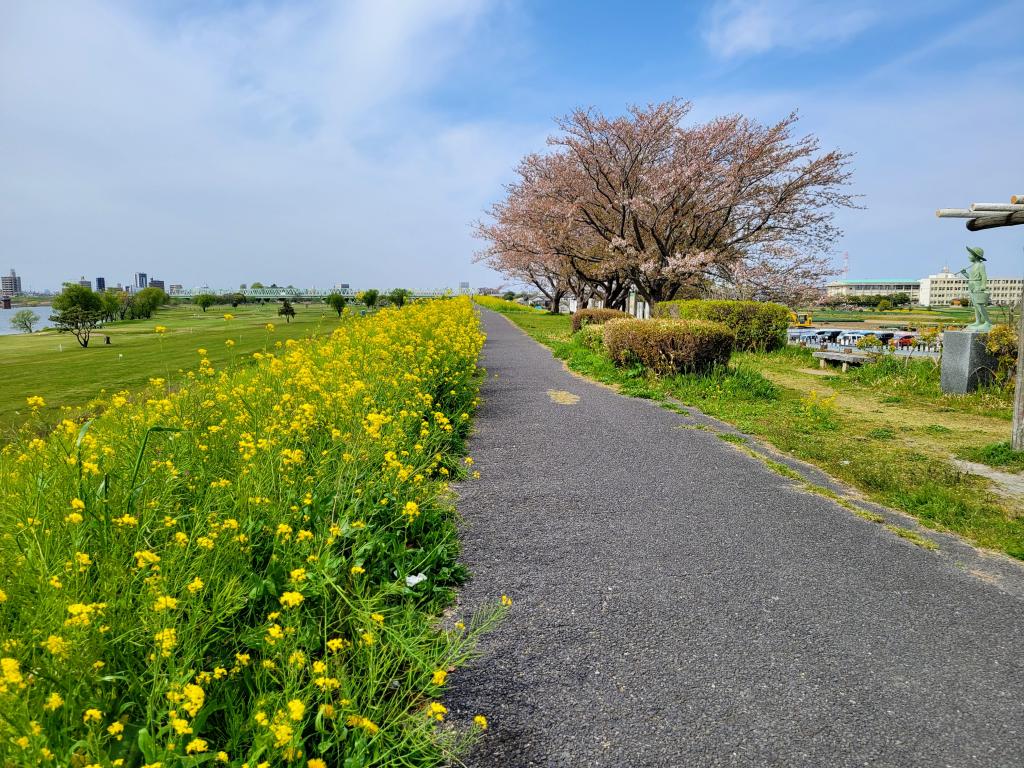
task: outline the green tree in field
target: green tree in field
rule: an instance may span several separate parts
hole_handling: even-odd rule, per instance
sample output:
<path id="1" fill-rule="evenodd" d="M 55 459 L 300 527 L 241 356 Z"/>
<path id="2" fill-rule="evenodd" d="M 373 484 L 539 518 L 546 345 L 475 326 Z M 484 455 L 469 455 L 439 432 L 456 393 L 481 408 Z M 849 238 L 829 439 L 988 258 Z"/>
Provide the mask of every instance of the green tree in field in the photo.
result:
<path id="1" fill-rule="evenodd" d="M 261 282 L 257 281 L 251 283 L 251 288 L 254 289 L 261 289 L 265 287 Z"/>
<path id="2" fill-rule="evenodd" d="M 891 300 L 887 299 L 882 299 L 877 303 L 876 308 L 877 311 L 888 311 L 893 308 L 893 304 Z"/>
<path id="3" fill-rule="evenodd" d="M 247 298 L 244 294 L 240 293 L 233 293 L 226 297 L 229 302 L 233 308 L 237 308 L 241 304 L 247 303 Z"/>
<path id="4" fill-rule="evenodd" d="M 362 293 L 362 300 L 366 307 L 373 308 L 377 303 L 381 293 L 376 289 L 368 289 Z"/>
<path id="5" fill-rule="evenodd" d="M 15 313 L 10 321 L 11 327 L 25 333 L 32 333 L 33 327 L 40 319 L 39 315 L 29 309 L 22 309 Z"/>
<path id="6" fill-rule="evenodd" d="M 55 297 L 52 303 L 53 309 L 59 312 L 75 308 L 95 312 L 101 310 L 101 302 L 100 295 L 96 293 L 89 287 L 79 285 L 75 283 L 67 283 L 60 294 Z"/>
<path id="7" fill-rule="evenodd" d="M 282 304 L 278 311 L 279 316 L 285 317 L 286 322 L 290 323 L 290 321 L 296 314 L 294 307 L 288 299 L 283 299 Z"/>
<path id="8" fill-rule="evenodd" d="M 218 298 L 212 294 L 206 293 L 202 293 L 193 297 L 193 303 L 202 308 L 205 313 L 209 307 L 215 304 Z"/>
<path id="9" fill-rule="evenodd" d="M 170 299 L 166 292 L 159 288 L 151 287 L 147 287 L 134 294 L 134 303 L 131 314 L 133 319 L 149 319 L 157 309 L 169 303 Z"/>
<path id="10" fill-rule="evenodd" d="M 388 295 L 388 300 L 393 306 L 402 307 L 411 295 L 411 290 L 399 288 L 391 291 Z"/>
<path id="11" fill-rule="evenodd" d="M 326 297 L 326 302 L 331 308 L 335 310 L 340 318 L 343 312 L 344 308 L 348 301 L 347 297 L 337 292 L 334 292 Z"/>
<path id="12" fill-rule="evenodd" d="M 514 301 L 516 297 L 516 293 L 510 290 L 504 292 L 501 297 L 508 301 Z"/>
<path id="13" fill-rule="evenodd" d="M 104 321 L 112 321 L 117 320 L 120 312 L 121 302 L 119 293 L 115 291 L 106 291 L 99 294 L 102 317 Z"/>
<path id="14" fill-rule="evenodd" d="M 92 331 L 97 327 L 102 318 L 102 305 L 100 297 L 91 288 L 70 283 L 65 285 L 64 290 L 53 301 L 54 314 L 49 317 L 59 332 L 71 332 L 83 348 L 87 348 Z"/>

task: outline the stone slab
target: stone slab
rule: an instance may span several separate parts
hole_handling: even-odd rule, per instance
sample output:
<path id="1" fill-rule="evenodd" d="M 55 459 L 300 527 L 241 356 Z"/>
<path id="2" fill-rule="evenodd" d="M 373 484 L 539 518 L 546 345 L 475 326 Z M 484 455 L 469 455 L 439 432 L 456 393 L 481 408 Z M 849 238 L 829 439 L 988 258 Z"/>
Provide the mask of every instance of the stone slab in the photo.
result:
<path id="1" fill-rule="evenodd" d="M 985 348 L 985 341 L 987 334 L 967 331 L 946 331 L 943 335 L 943 343 L 941 373 L 941 389 L 946 394 L 967 394 L 990 382 L 997 367 L 997 361 Z"/>

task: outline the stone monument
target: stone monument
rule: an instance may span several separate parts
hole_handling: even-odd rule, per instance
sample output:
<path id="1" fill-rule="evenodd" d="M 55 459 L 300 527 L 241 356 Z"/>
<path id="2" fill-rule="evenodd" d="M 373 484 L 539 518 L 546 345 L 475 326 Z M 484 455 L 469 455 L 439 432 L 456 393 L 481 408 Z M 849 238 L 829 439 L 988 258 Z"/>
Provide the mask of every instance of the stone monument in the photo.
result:
<path id="1" fill-rule="evenodd" d="M 972 264 L 959 272 L 968 279 L 968 290 L 976 319 L 962 331 L 944 331 L 941 376 L 941 388 L 943 392 L 953 394 L 965 394 L 990 381 L 998 363 L 986 348 L 986 335 L 992 328 L 988 313 L 989 293 L 987 287 L 987 275 L 984 264 L 985 259 L 983 248 L 967 246 Z"/>

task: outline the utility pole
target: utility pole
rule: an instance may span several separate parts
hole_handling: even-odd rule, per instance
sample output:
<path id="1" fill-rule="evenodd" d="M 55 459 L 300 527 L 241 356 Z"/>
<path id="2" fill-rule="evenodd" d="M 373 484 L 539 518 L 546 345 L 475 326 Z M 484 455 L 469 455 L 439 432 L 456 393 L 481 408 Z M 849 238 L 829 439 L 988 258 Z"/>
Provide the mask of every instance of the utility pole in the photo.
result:
<path id="1" fill-rule="evenodd" d="M 1012 449 L 1019 451 L 1024 450 L 1024 289 L 1022 289 L 1022 296 L 1019 308 L 1017 371 L 1015 386 L 1014 410 L 1012 432 Z"/>

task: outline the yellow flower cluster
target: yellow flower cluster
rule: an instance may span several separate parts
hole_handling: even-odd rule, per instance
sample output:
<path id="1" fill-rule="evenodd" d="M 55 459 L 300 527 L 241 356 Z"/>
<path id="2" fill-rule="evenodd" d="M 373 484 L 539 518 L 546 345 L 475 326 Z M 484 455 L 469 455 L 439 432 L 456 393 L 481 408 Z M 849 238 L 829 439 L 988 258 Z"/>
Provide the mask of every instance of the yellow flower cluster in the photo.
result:
<path id="1" fill-rule="evenodd" d="M 49 764 L 60 755 L 81 766 L 118 766 L 128 741 L 145 727 L 144 763 L 152 768 L 205 760 L 241 765 L 333 766 L 371 741 L 380 754 L 399 749 L 441 762 L 441 744 L 423 722 L 423 701 L 444 684 L 453 659 L 463 659 L 478 630 L 438 634 L 431 614 L 443 607 L 444 589 L 455 584 L 455 527 L 447 482 L 469 465 L 461 460 L 479 380 L 476 362 L 484 339 L 468 298 L 416 302 L 361 318 L 345 316 L 329 338 L 277 341 L 268 333 L 265 350 L 218 371 L 202 349 L 197 368 L 174 379 L 153 379 L 143 392 L 118 392 L 89 417 L 68 415 L 48 438 L 28 433 L 0 449 L 0 764 Z M 432 724 L 443 720 L 446 710 L 436 701 L 427 709 Z M 42 409 L 43 398 L 32 397 L 27 405 Z"/>

